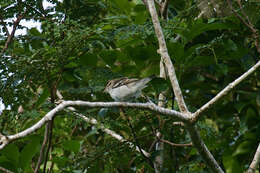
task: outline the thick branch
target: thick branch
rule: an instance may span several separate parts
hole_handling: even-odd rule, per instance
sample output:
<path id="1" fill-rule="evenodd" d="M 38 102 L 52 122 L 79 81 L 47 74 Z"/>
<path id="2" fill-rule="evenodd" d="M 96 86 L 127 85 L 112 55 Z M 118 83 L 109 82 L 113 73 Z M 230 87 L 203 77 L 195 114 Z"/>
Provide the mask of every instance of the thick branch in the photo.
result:
<path id="1" fill-rule="evenodd" d="M 260 65 L 260 61 L 257 62 L 257 63 L 246 72 L 234 81 L 227 86 L 213 98 L 207 103 L 204 105 L 193 114 L 192 115 L 192 121 L 195 122 L 196 122 L 199 116 L 200 115 L 208 109 L 216 102 L 224 96 L 228 94 L 229 90 L 230 91 L 241 82 L 245 79 L 251 74 L 256 71 L 256 70 Z"/>
<path id="2" fill-rule="evenodd" d="M 192 140 L 192 144 L 195 146 L 199 153 L 207 164 L 208 167 L 211 168 L 212 171 L 216 173 L 224 173 L 224 172 L 218 164 L 217 162 L 204 143 L 202 139 L 201 139 L 199 134 L 198 131 L 194 125 L 186 125 L 186 129 L 188 130 Z"/>
<path id="3" fill-rule="evenodd" d="M 69 106 L 77 106 L 96 107 L 127 107 L 138 108 L 147 109 L 159 113 L 167 115 L 171 115 L 183 121 L 188 121 L 189 117 L 187 115 L 174 110 L 170 110 L 168 109 L 162 108 L 152 103 L 137 103 L 117 102 L 97 102 L 77 101 L 64 101 L 45 115 L 44 117 L 31 127 L 21 132 L 14 135 L 6 136 L 0 135 L 0 150 L 4 148 L 8 143 L 12 141 L 26 136 L 34 132 L 43 126 L 47 121 L 51 120 L 56 113 L 60 111 Z"/>
<path id="4" fill-rule="evenodd" d="M 258 164 L 259 166 L 260 158 L 260 142 L 259 144 L 253 159 L 249 167 L 249 168 L 246 173 L 254 173 L 256 171 Z"/>
<path id="5" fill-rule="evenodd" d="M 182 94 L 177 78 L 174 67 L 171 60 L 169 55 L 168 52 L 164 36 L 160 24 L 156 10 L 154 2 L 154 0 L 147 0 L 148 5 L 149 9 L 152 19 L 155 31 L 156 34 L 159 42 L 159 48 L 160 46 L 159 52 L 161 55 L 167 68 L 168 73 L 175 96 L 178 103 L 179 109 L 180 107 L 181 112 L 185 112 L 187 113 L 189 112 L 184 101 Z"/>

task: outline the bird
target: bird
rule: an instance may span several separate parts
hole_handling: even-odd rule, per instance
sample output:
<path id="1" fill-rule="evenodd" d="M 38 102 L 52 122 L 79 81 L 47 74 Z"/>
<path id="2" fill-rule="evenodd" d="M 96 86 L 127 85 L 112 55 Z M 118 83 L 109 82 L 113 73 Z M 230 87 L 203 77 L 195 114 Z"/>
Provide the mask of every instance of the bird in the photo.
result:
<path id="1" fill-rule="evenodd" d="M 148 86 L 146 84 L 152 80 L 155 76 L 153 75 L 148 77 L 140 79 L 134 78 L 130 78 L 124 77 L 113 79 L 108 81 L 106 86 L 104 90 L 105 93 L 109 93 L 113 100 L 120 102 L 132 101 L 138 98 L 141 94 L 142 89 L 143 89 Z"/>

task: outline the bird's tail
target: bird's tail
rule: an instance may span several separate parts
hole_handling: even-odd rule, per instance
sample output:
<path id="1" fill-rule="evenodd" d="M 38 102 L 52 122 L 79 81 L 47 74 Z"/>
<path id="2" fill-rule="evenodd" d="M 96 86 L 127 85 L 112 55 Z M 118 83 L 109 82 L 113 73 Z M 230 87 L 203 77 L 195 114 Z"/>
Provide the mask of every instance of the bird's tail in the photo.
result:
<path id="1" fill-rule="evenodd" d="M 146 84 L 152 80 L 152 79 L 156 77 L 155 75 L 151 75 L 151 76 L 141 79 L 139 81 L 137 85 L 139 85 L 142 89 L 146 87 Z"/>

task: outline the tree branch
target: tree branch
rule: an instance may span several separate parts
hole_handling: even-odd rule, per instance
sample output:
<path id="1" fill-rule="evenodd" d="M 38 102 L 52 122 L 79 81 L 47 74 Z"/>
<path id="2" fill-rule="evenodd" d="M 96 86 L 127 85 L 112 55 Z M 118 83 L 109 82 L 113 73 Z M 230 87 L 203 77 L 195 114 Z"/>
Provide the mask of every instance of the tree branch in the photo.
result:
<path id="1" fill-rule="evenodd" d="M 188 115 L 172 110 L 170 110 L 163 108 L 159 107 L 156 105 L 152 103 L 137 103 L 117 102 L 97 102 L 77 101 L 64 101 L 45 115 L 44 117 L 35 124 L 29 128 L 19 133 L 13 135 L 5 136 L 1 135 L 0 138 L 0 150 L 4 148 L 6 145 L 12 141 L 22 138 L 34 132 L 43 126 L 47 121 L 51 120 L 56 113 L 64 109 L 69 106 L 78 106 L 97 107 L 124 107 L 141 108 L 150 110 L 159 113 L 167 115 L 171 115 L 178 119 L 182 121 L 188 121 L 189 118 Z M 123 140 L 121 136 L 116 136 L 116 134 L 112 134 L 111 132 L 107 131 L 107 133 L 111 133 L 111 135 L 115 135 L 114 137 L 119 138 L 117 139 Z"/>
<path id="2" fill-rule="evenodd" d="M 215 160 L 213 156 L 210 152 L 201 138 L 198 132 L 198 131 L 194 125 L 189 125 L 186 124 L 185 126 L 188 131 L 189 131 L 190 137 L 191 137 L 193 146 L 195 146 L 201 156 L 207 164 L 207 165 L 213 172 L 218 173 L 224 173 L 224 172 L 218 164 L 216 160 Z"/>
<path id="3" fill-rule="evenodd" d="M 187 115 L 191 117 L 191 113 L 188 110 L 183 98 L 181 90 L 179 86 L 175 71 L 175 70 L 172 63 L 167 49 L 166 44 L 160 23 L 158 17 L 154 3 L 154 0 L 147 0 L 154 27 L 159 43 L 160 48 L 158 52 L 160 53 L 163 58 L 163 59 L 168 71 L 168 73 L 178 105 L 182 113 L 186 113 Z M 219 166 L 212 155 L 209 151 L 204 143 L 200 137 L 200 136 L 195 127 L 193 124 L 189 123 L 190 124 L 186 124 L 187 127 L 193 143 L 207 164 L 212 170 L 213 171 L 219 173 L 223 173 L 223 171 Z"/>
<path id="4" fill-rule="evenodd" d="M 258 164 L 259 166 L 260 158 L 260 142 L 259 144 L 253 159 L 249 167 L 249 168 L 246 173 L 254 173 L 256 171 Z"/>
<path id="5" fill-rule="evenodd" d="M 164 2 L 161 2 L 160 13 L 161 13 L 161 17 L 164 19 L 168 19 L 168 10 L 169 0 L 164 0 Z"/>
<path id="6" fill-rule="evenodd" d="M 13 172 L 2 167 L 0 167 L 0 171 L 3 171 L 5 173 L 13 173 Z"/>
<path id="7" fill-rule="evenodd" d="M 17 20 L 13 22 L 13 28 L 11 34 L 9 34 L 5 43 L 5 45 L 1 52 L 2 55 L 5 51 L 6 51 L 14 36 L 16 29 L 20 22 L 23 18 L 25 14 L 26 13 L 18 15 L 17 19 L 15 19 Z"/>
<path id="8" fill-rule="evenodd" d="M 48 129 L 48 133 L 49 131 L 48 136 L 48 144 L 45 157 L 44 165 L 43 169 L 43 173 L 47 172 L 46 171 L 47 164 L 49 156 L 50 148 L 51 148 L 52 140 L 53 128 L 54 118 L 52 118 L 52 121 L 51 119 L 48 123 L 47 121 L 48 127 L 47 125 Z"/>
<path id="9" fill-rule="evenodd" d="M 180 88 L 177 78 L 174 67 L 171 60 L 169 55 L 168 52 L 165 39 L 160 24 L 156 10 L 154 2 L 154 0 L 147 0 L 148 5 L 149 9 L 152 19 L 155 31 L 156 34 L 158 39 L 159 45 L 160 49 L 159 47 L 158 53 L 160 53 L 167 68 L 169 79 L 170 77 L 171 84 L 173 88 L 174 94 L 175 94 L 178 105 L 181 111 L 182 112 L 189 113 L 183 98 L 181 89 Z"/>
<path id="10" fill-rule="evenodd" d="M 36 167 L 34 171 L 34 173 L 38 173 L 38 171 L 42 162 L 42 161 L 44 154 L 44 150 L 46 146 L 48 138 L 49 127 L 47 126 L 49 126 L 48 122 L 45 128 L 44 137 L 44 141 L 43 139 L 42 145 L 40 151 L 40 155 L 38 159 Z"/>
<path id="11" fill-rule="evenodd" d="M 84 121 L 93 125 L 99 125 L 98 127 L 104 132 L 114 138 L 123 143 L 129 144 L 128 145 L 132 148 L 134 148 L 134 144 L 126 140 L 120 135 L 113 131 L 107 128 L 105 128 L 103 124 L 98 123 L 96 119 L 92 118 L 89 118 L 81 114 L 77 113 L 73 107 L 68 107 L 67 109 L 70 111 L 74 112 L 72 113 L 79 117 L 83 119 Z M 146 157 L 150 157 L 151 156 L 148 152 L 144 150 L 137 147 L 137 146 L 135 147 L 136 151 L 137 151 L 141 153 L 142 152 Z"/>
<path id="12" fill-rule="evenodd" d="M 159 113 L 167 115 L 171 115 L 178 119 L 182 120 L 183 121 L 188 121 L 189 117 L 185 114 L 172 110 L 165 109 L 155 105 L 156 104 L 150 103 L 138 103 L 116 102 L 97 102 L 77 101 L 64 101 L 45 115 L 44 117 L 35 124 L 29 128 L 19 133 L 12 135 L 6 136 L 0 135 L 0 150 L 4 148 L 6 145 L 12 141 L 22 138 L 34 132 L 43 126 L 47 121 L 51 120 L 56 113 L 66 108 L 66 107 L 75 105 L 76 106 L 98 107 L 124 107 L 141 108 L 150 110 Z M 119 135 L 118 135 L 112 131 L 104 128 L 104 131 L 120 141 L 128 143 L 129 145 L 133 145 L 134 148 L 133 144 L 126 141 Z M 92 124 L 97 123 L 92 118 Z M 149 156 L 144 150 L 143 153 L 145 153 Z M 84 120 L 87 120 L 85 116 Z M 137 147 L 136 150 L 138 150 Z"/>
<path id="13" fill-rule="evenodd" d="M 0 15 L 0 19 L 1 23 L 3 26 L 5 30 L 7 36 L 8 38 L 10 34 L 7 27 L 5 22 L 4 21 L 3 17 Z"/>
<path id="14" fill-rule="evenodd" d="M 199 116 L 208 109 L 215 103 L 220 99 L 226 95 L 227 95 L 229 91 L 230 91 L 251 74 L 256 71 L 256 70 L 260 65 L 260 61 L 257 62 L 257 63 L 246 72 L 242 75 L 227 86 L 213 98 L 199 109 L 194 113 L 192 115 L 192 122 L 196 122 Z"/>
<path id="15" fill-rule="evenodd" d="M 247 21 L 241 16 L 236 12 L 232 5 L 232 2 L 229 0 L 227 0 L 227 2 L 230 8 L 233 12 L 236 17 L 244 24 L 250 29 L 253 34 L 253 38 L 255 39 L 255 45 L 258 52 L 260 55 L 260 49 L 259 40 L 258 42 L 259 36 L 258 31 L 254 26 L 249 19 L 249 18 L 245 13 L 243 9 L 240 1 L 238 0 L 237 2 L 240 8 L 241 12 L 243 15 L 247 20 Z"/>
<path id="16" fill-rule="evenodd" d="M 166 143 L 174 147 L 188 147 L 192 146 L 192 143 L 184 144 L 179 144 L 173 143 L 167 140 L 161 139 L 159 139 L 161 142 Z"/>

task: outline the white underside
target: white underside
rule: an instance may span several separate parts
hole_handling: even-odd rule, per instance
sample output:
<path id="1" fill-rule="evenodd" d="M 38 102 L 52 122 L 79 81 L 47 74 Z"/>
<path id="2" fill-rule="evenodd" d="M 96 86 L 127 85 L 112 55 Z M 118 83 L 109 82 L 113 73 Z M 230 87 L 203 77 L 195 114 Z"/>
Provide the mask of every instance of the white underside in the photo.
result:
<path id="1" fill-rule="evenodd" d="M 131 87 L 131 89 L 125 85 L 122 86 L 117 88 L 112 89 L 109 93 L 112 98 L 116 101 L 129 101 L 133 100 L 137 98 L 141 95 L 141 89 L 144 89 L 142 88 L 137 88 Z"/>

